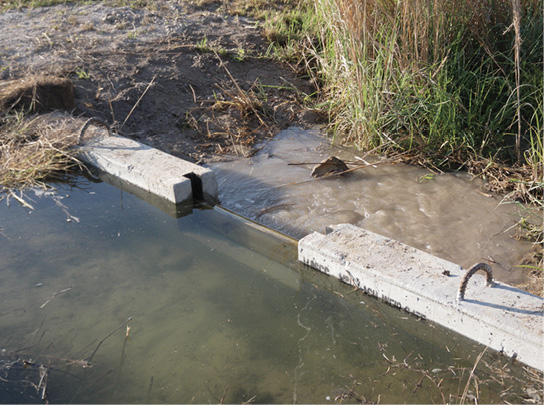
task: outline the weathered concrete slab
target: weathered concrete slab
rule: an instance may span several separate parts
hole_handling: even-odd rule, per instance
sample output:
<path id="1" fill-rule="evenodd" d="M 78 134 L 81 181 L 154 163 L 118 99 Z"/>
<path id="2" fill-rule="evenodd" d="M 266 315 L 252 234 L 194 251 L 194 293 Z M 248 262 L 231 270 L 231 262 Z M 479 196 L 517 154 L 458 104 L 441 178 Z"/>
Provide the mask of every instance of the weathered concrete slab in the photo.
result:
<path id="1" fill-rule="evenodd" d="M 111 175 L 171 202 L 177 204 L 189 201 L 194 198 L 203 199 L 214 202 L 217 198 L 218 188 L 214 174 L 211 170 L 183 160 L 125 137 L 111 135 L 113 136 L 96 137 L 83 141 L 79 157 L 85 162 Z"/>
<path id="2" fill-rule="evenodd" d="M 483 276 L 477 273 L 468 282 L 464 300 L 458 302 L 456 298 L 465 271 L 457 265 L 396 241 L 348 224 L 331 226 L 326 235 L 313 233 L 300 240 L 298 246 L 299 260 L 325 273 L 338 278 L 400 309 L 431 320 L 540 370 L 544 370 L 544 299 L 497 281 L 492 287 L 487 287 Z"/>
<path id="3" fill-rule="evenodd" d="M 94 175 L 101 180 L 127 193 L 129 193 L 157 208 L 169 215 L 175 218 L 180 218 L 192 214 L 194 210 L 195 205 L 193 200 L 189 200 L 185 202 L 175 204 L 164 198 L 124 181 L 119 178 L 100 170 L 93 171 Z"/>

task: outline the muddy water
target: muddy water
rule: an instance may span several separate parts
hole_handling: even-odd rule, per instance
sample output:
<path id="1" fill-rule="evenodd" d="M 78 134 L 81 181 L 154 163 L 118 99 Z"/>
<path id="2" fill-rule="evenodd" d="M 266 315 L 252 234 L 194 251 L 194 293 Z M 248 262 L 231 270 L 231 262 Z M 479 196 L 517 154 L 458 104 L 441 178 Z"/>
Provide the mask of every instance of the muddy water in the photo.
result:
<path id="1" fill-rule="evenodd" d="M 290 239 L 280 238 L 218 209 L 196 209 L 189 215 L 178 219 L 108 185 L 87 183 L 74 190 L 63 186 L 55 196 L 27 195 L 36 209 L 30 212 L 14 204 L 0 203 L 0 403 L 41 403 L 45 380 L 45 398 L 51 403 L 351 403 L 367 401 L 387 403 L 432 403 L 457 402 L 466 386 L 471 368 L 484 347 L 460 336 L 374 300 L 329 277 L 296 263 L 296 246 Z M 521 366 L 488 351 L 477 368 L 478 388 L 470 386 L 465 399 L 482 402 L 519 401 L 536 383 L 529 381 Z M 494 376 L 498 372 L 507 383 L 501 385 Z"/>
<path id="2" fill-rule="evenodd" d="M 331 155 L 356 162 L 357 151 L 331 147 L 329 142 L 319 137 L 319 130 L 309 131 L 292 128 L 282 132 L 265 146 L 254 158 L 212 165 L 220 185 L 220 198 L 222 206 L 297 238 L 314 231 L 323 232 L 327 225 L 341 223 L 350 223 L 397 240 L 468 268 L 475 263 L 488 260 L 492 265 L 496 278 L 504 282 L 519 283 L 525 280 L 524 270 L 516 267 L 531 250 L 531 243 L 513 240 L 514 230 L 507 231 L 520 219 L 516 214 L 519 209 L 512 205 L 500 205 L 501 197 L 485 195 L 481 191 L 482 181 L 472 179 L 466 174 L 448 174 L 429 176 L 430 172 L 424 169 L 400 164 L 382 164 L 354 171 L 345 176 L 311 181 L 310 173 L 313 165 L 288 165 L 295 163 L 316 163 Z"/>

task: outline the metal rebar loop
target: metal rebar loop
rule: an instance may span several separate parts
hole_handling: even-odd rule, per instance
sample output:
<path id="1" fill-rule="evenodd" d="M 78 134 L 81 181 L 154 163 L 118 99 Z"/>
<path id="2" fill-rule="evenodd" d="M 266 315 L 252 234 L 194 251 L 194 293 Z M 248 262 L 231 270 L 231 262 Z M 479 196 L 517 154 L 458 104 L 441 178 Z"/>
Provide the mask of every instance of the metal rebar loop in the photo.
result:
<path id="1" fill-rule="evenodd" d="M 465 293 L 469 279 L 479 270 L 485 271 L 486 275 L 486 286 L 491 286 L 494 284 L 492 276 L 492 269 L 488 264 L 484 263 L 477 263 L 470 268 L 463 277 L 461 284 L 458 291 L 457 298 L 457 302 L 464 300 Z"/>

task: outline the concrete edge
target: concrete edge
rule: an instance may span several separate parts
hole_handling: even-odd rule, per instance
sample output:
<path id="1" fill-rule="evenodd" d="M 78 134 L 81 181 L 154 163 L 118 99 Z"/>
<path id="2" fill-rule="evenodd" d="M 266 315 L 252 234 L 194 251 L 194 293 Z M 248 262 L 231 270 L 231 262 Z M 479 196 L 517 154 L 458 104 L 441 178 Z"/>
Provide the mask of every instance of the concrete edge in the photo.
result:
<path id="1" fill-rule="evenodd" d="M 382 300 L 399 309 L 435 322 L 520 361 L 540 371 L 544 371 L 544 299 L 503 283 L 496 282 L 492 287 L 486 287 L 483 277 L 477 273 L 469 281 L 465 300 L 457 302 L 457 292 L 465 272 L 460 266 L 383 236 L 370 232 L 349 224 L 330 226 L 330 233 L 323 235 L 315 232 L 301 239 L 298 246 L 299 261 L 360 289 L 370 295 Z"/>
<path id="2" fill-rule="evenodd" d="M 218 186 L 214 174 L 210 169 L 191 163 L 130 139 L 115 135 L 109 136 L 98 136 L 88 139 L 82 140 L 82 144 L 79 148 L 78 158 L 84 162 L 110 175 L 175 204 L 185 203 L 197 199 L 204 200 L 215 205 L 218 197 Z M 104 135 L 107 131 L 101 128 L 97 129 Z"/>

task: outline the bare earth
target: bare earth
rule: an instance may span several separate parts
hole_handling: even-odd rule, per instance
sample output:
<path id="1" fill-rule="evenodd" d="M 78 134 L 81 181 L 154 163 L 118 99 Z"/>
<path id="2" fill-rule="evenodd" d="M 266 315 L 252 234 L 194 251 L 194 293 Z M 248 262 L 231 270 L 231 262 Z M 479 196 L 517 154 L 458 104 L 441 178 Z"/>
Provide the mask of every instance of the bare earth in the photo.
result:
<path id="1" fill-rule="evenodd" d="M 154 2 L 150 9 L 112 8 L 101 2 L 90 5 L 63 5 L 33 9 L 13 10 L 0 15 L 0 79 L 5 80 L 51 75 L 69 78 L 74 83 L 75 107 L 71 113 L 78 117 L 97 117 L 110 124 L 116 132 L 190 161 L 206 162 L 225 158 L 226 154 L 249 155 L 254 144 L 273 135 L 289 125 L 315 124 L 319 119 L 318 115 L 301 106 L 302 99 L 314 91 L 308 80 L 297 76 L 293 67 L 264 58 L 268 46 L 261 34 L 261 29 L 255 21 L 222 15 L 212 10 L 160 0 Z"/>

